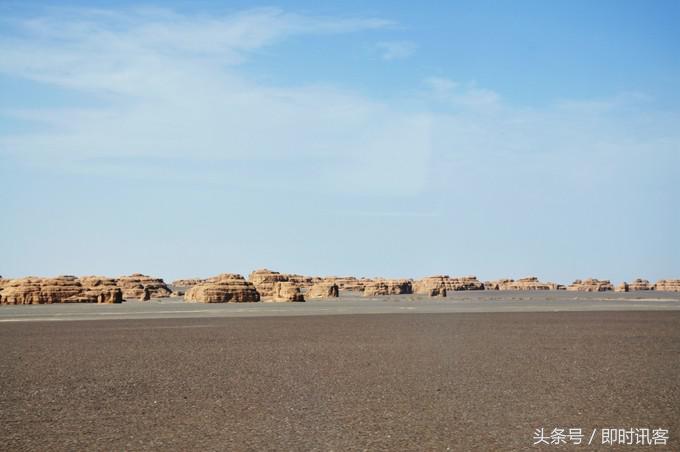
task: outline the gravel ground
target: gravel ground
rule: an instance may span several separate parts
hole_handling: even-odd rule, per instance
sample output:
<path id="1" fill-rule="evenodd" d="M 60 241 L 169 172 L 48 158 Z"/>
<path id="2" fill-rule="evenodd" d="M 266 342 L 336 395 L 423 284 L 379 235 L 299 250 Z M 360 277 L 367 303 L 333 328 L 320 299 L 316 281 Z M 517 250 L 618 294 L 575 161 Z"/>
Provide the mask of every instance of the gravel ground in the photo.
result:
<path id="1" fill-rule="evenodd" d="M 3 323 L 0 327 L 3 354 L 0 363 L 0 449 L 5 450 L 404 450 L 531 450 L 535 428 L 582 428 L 587 437 L 594 428 L 668 428 L 669 445 L 645 448 L 649 450 L 680 450 L 680 311 L 657 312 L 464 313 L 118 320 Z M 602 446 L 598 435 L 591 446 L 576 446 L 573 450 L 617 450 Z"/>

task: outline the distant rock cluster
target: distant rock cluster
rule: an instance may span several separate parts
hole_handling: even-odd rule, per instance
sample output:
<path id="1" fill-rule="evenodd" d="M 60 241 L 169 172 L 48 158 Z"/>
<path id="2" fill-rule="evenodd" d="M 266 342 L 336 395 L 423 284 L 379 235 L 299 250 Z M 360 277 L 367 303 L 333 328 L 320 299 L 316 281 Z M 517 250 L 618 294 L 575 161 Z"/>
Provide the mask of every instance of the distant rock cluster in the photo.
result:
<path id="1" fill-rule="evenodd" d="M 226 273 L 203 279 L 198 278 L 177 280 L 172 283 L 173 290 L 161 279 L 137 273 L 116 278 L 97 276 L 60 276 L 52 278 L 30 277 L 15 279 L 0 278 L 0 303 L 7 304 L 96 303 L 120 303 L 126 300 L 146 301 L 152 299 L 183 296 L 185 302 L 202 303 L 284 302 L 302 302 L 308 299 L 330 299 L 339 297 L 341 292 L 354 292 L 367 297 L 414 294 L 435 297 L 445 297 L 452 291 L 494 290 L 499 291 L 536 291 L 563 290 L 583 292 L 601 292 L 614 290 L 619 292 L 654 291 L 680 292 L 680 279 L 662 279 L 653 284 L 647 280 L 638 278 L 631 282 L 624 282 L 614 288 L 611 281 L 591 278 L 575 281 L 567 286 L 552 282 L 542 282 L 534 276 L 517 279 L 503 279 L 481 282 L 475 276 L 453 277 L 446 275 L 430 276 L 415 280 L 410 279 L 360 278 L 350 276 L 324 277 L 287 274 L 267 269 L 259 269 L 250 273 L 247 279 L 238 274 Z"/>

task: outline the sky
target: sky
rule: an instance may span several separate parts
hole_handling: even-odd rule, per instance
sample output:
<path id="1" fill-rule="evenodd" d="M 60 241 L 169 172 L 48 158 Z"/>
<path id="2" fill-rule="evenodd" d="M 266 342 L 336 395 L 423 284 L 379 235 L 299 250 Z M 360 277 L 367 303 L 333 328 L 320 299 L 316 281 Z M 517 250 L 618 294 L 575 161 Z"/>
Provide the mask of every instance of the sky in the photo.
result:
<path id="1" fill-rule="evenodd" d="M 65 1 L 60 3 L 4 0 L 0 6 L 0 276 L 95 274 L 112 276 L 140 272 L 166 278 L 205 277 L 224 272 L 246 273 L 261 267 L 301 274 L 414 277 L 436 274 L 477 275 L 481 280 L 529 276 L 565 283 L 588 277 L 613 280 L 680 278 L 680 30 L 680 3 L 673 1 L 588 1 L 326 2 L 296 1 L 272 3 L 200 1 L 180 2 Z"/>

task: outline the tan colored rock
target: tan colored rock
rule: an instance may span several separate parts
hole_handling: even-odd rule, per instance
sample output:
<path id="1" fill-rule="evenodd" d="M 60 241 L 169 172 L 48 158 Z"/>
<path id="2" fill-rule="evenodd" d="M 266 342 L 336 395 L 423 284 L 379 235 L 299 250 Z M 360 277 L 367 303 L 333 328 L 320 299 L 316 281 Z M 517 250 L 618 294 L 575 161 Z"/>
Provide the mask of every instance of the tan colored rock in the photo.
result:
<path id="1" fill-rule="evenodd" d="M 334 283 L 338 285 L 339 290 L 357 292 L 363 292 L 364 288 L 366 284 L 373 280 L 367 278 L 363 278 L 349 277 L 345 276 L 343 277 L 329 277 L 324 279 L 324 281 L 330 282 Z"/>
<path id="2" fill-rule="evenodd" d="M 593 278 L 589 278 L 584 280 L 576 280 L 570 285 L 565 290 L 572 291 L 588 292 L 592 292 L 613 291 L 613 286 L 609 280 L 598 280 Z"/>
<path id="3" fill-rule="evenodd" d="M 549 284 L 540 282 L 537 277 L 526 277 L 510 282 L 505 285 L 504 290 L 551 290 L 551 286 Z"/>
<path id="4" fill-rule="evenodd" d="M 191 287 L 184 296 L 186 302 L 217 303 L 229 303 L 256 302 L 260 301 L 260 295 L 253 284 L 245 280 L 241 275 L 231 274 L 222 274 L 204 281 Z"/>
<path id="5" fill-rule="evenodd" d="M 467 276 L 463 277 L 455 277 L 453 278 L 449 277 L 445 279 L 445 283 L 447 291 L 477 290 L 484 290 L 484 284 L 478 280 L 476 276 Z"/>
<path id="6" fill-rule="evenodd" d="M 278 302 L 304 302 L 305 300 L 304 296 L 301 292 L 300 288 L 293 282 L 286 281 L 284 282 L 279 282 L 275 283 L 272 290 L 272 294 L 271 301 Z"/>
<path id="7" fill-rule="evenodd" d="M 413 293 L 427 295 L 431 297 L 447 297 L 446 281 L 449 277 L 445 275 L 438 275 L 423 278 L 412 283 L 412 287 Z"/>
<path id="8" fill-rule="evenodd" d="M 84 286 L 79 279 L 74 276 L 61 276 L 54 278 L 46 278 L 30 277 L 13 280 L 2 289 L 2 302 L 6 304 L 41 304 L 64 303 L 120 303 L 122 299 L 122 293 L 118 287 L 104 284 L 100 285 Z"/>
<path id="9" fill-rule="evenodd" d="M 328 282 L 322 281 L 315 284 L 311 286 L 305 294 L 305 297 L 309 299 L 314 299 L 318 298 L 322 299 L 331 298 L 335 298 L 339 296 L 339 289 L 338 285 L 332 282 Z"/>
<path id="10" fill-rule="evenodd" d="M 411 280 L 401 279 L 392 280 L 382 279 L 377 279 L 365 284 L 363 294 L 366 297 L 391 295 L 408 294 L 412 294 L 412 284 Z"/>
<path id="11" fill-rule="evenodd" d="M 122 289 L 124 299 L 141 299 L 144 295 L 144 289 L 148 289 L 150 298 L 162 298 L 171 296 L 171 291 L 161 278 L 155 278 L 137 273 L 131 275 L 119 277 L 117 280 L 117 285 Z"/>
<path id="12" fill-rule="evenodd" d="M 515 281 L 511 279 L 498 279 L 500 280 L 486 281 L 483 283 L 484 287 L 484 290 L 507 290 L 508 285 Z"/>
<path id="13" fill-rule="evenodd" d="M 117 285 L 117 281 L 112 278 L 97 276 L 86 276 L 79 279 L 84 289 L 86 297 L 95 297 L 97 303 L 121 303 L 123 300 L 122 290 Z"/>
<path id="14" fill-rule="evenodd" d="M 615 291 L 620 292 L 645 291 L 654 290 L 654 285 L 651 285 L 648 280 L 637 278 L 632 283 L 623 282 L 615 288 Z"/>
<path id="15" fill-rule="evenodd" d="M 190 278 L 192 279 L 182 279 L 176 280 L 171 283 L 172 286 L 176 288 L 177 287 L 188 288 L 201 283 L 205 281 L 204 279 L 194 278 Z"/>
<path id="16" fill-rule="evenodd" d="M 275 285 L 280 282 L 288 282 L 289 280 L 288 275 L 282 274 L 278 272 L 266 269 L 257 269 L 249 274 L 248 281 L 252 283 L 260 294 L 263 299 L 268 298 L 274 298 Z"/>
<path id="17" fill-rule="evenodd" d="M 661 291 L 680 292 L 680 279 L 663 279 L 656 282 L 654 286 L 654 290 Z"/>

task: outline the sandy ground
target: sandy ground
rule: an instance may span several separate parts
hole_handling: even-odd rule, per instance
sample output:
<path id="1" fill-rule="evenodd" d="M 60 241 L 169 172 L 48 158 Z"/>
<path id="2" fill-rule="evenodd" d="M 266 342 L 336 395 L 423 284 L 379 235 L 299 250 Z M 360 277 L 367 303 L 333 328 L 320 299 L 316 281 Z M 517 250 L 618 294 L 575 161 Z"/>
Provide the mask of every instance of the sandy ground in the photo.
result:
<path id="1" fill-rule="evenodd" d="M 680 311 L 594 311 L 566 312 L 518 312 L 296 316 L 172 318 L 138 320 L 11 322 L 0 324 L 2 355 L 0 366 L 0 450 L 13 450 L 526 450 L 532 448 L 535 428 L 582 428 L 587 437 L 594 429 L 611 428 L 668 428 L 670 443 L 645 450 L 680 450 Z M 602 446 L 598 435 L 591 446 L 575 446 L 573 450 L 617 450 Z M 551 445 L 543 450 L 565 450 Z M 618 450 L 636 450 L 633 445 Z"/>

